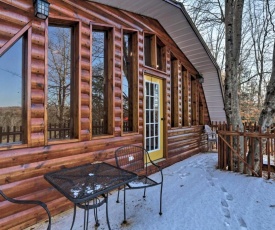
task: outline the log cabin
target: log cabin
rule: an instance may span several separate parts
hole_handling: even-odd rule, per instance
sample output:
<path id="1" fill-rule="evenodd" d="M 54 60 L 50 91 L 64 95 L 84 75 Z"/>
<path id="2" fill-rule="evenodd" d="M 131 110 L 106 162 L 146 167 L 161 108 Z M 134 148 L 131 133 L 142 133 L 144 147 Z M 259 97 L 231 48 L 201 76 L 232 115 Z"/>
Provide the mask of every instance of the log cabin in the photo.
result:
<path id="1" fill-rule="evenodd" d="M 120 146 L 130 144 L 144 146 L 161 166 L 166 167 L 204 150 L 207 145 L 202 125 L 217 121 L 225 121 L 224 103 L 219 69 L 207 46 L 181 3 L 171 0 L 48 0 L 49 9 L 40 16 L 35 7 L 36 0 L 0 0 L 0 189 L 11 197 L 22 199 L 36 199 L 47 203 L 52 216 L 72 208 L 72 204 L 42 178 L 45 173 L 94 161 L 105 161 L 114 164 L 114 151 Z M 45 219 L 46 214 L 35 207 L 13 205 L 0 199 L 0 229 L 22 229 Z"/>

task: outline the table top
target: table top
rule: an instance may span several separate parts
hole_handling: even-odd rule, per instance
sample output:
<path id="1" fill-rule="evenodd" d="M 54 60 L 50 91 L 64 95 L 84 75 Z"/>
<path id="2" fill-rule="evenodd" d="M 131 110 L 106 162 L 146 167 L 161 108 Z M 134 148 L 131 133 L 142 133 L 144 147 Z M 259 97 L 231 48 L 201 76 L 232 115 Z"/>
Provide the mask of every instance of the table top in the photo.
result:
<path id="1" fill-rule="evenodd" d="M 102 162 L 103 163 L 88 164 L 82 165 L 75 167 L 71 168 L 67 168 L 45 174 L 44 177 L 47 181 L 67 198 L 74 203 L 81 203 L 92 199 L 106 193 L 110 191 L 126 184 L 136 179 L 138 176 L 134 173 L 121 169 L 109 164 Z"/>

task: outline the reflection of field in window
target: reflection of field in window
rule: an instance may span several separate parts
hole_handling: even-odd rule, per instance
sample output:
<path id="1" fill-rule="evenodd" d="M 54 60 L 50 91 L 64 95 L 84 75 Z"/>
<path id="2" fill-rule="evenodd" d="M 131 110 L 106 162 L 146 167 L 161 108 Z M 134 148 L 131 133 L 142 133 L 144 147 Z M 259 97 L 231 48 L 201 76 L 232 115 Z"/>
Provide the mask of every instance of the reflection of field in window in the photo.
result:
<path id="1" fill-rule="evenodd" d="M 70 130 L 64 128 L 70 127 L 71 105 L 71 44 L 72 40 L 71 36 L 72 32 L 72 29 L 68 27 L 61 27 L 49 26 L 49 30 L 48 37 L 49 35 L 48 56 L 48 102 L 47 106 L 48 118 L 48 131 L 49 139 L 59 139 L 70 138 Z"/>
<path id="2" fill-rule="evenodd" d="M 22 140 L 22 96 L 23 98 L 22 91 L 23 81 L 22 77 L 23 69 L 23 40 L 21 37 L 11 48 L 0 57 L 0 144 L 5 143 L 18 142 Z"/>

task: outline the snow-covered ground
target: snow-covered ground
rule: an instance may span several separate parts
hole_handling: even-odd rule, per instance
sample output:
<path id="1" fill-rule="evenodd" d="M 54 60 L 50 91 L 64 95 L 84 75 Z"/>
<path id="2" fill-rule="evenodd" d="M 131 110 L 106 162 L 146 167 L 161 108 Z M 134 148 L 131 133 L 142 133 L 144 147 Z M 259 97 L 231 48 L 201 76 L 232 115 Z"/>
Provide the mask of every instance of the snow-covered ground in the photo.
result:
<path id="1" fill-rule="evenodd" d="M 230 172 L 226 172 L 216 169 L 217 161 L 217 152 L 197 155 L 164 169 L 163 215 L 159 217 L 159 186 L 147 190 L 147 195 L 146 200 L 142 198 L 143 190 L 132 190 L 127 192 L 127 225 L 121 225 L 123 218 L 123 208 L 122 195 L 120 204 L 116 204 L 116 191 L 109 196 L 109 216 L 111 228 L 114 230 L 185 230 L 221 230 L 225 229 L 240 230 L 268 230 L 275 229 L 275 181 L 261 178 L 251 177 L 240 174 Z M 52 219 L 52 230 L 61 230 L 70 229 L 73 211 L 71 210 L 57 216 Z M 99 208 L 99 216 L 100 226 L 96 229 L 101 230 L 107 229 L 105 213 L 105 204 Z M 83 229 L 83 212 L 78 209 L 77 218 L 74 229 Z M 95 229 L 94 224 L 93 212 L 91 210 L 89 229 Z M 47 224 L 38 224 L 28 229 L 46 229 Z M 155 174 L 151 177 L 157 180 L 159 176 Z"/>

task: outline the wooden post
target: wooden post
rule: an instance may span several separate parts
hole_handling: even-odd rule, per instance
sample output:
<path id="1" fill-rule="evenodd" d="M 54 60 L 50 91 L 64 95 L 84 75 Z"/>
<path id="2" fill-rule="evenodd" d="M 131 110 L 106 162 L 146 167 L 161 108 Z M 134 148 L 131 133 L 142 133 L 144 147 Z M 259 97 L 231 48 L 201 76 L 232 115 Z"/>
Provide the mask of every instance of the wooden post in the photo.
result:
<path id="1" fill-rule="evenodd" d="M 262 178 L 262 171 L 263 163 L 263 159 L 262 144 L 262 138 L 261 136 L 262 132 L 262 128 L 263 127 L 259 126 L 259 148 L 260 154 L 259 152 L 260 156 L 260 169 L 259 174 Z"/>

